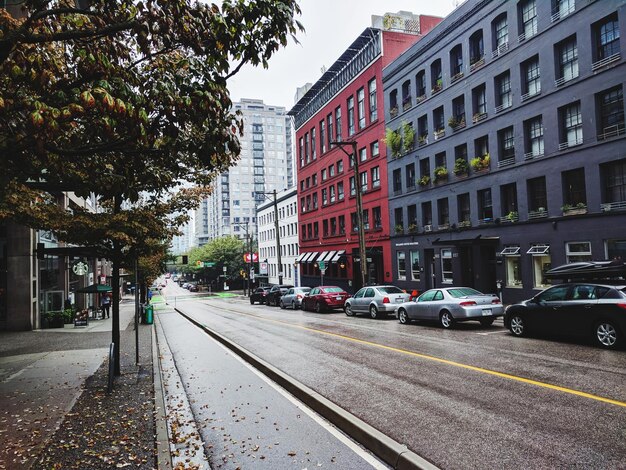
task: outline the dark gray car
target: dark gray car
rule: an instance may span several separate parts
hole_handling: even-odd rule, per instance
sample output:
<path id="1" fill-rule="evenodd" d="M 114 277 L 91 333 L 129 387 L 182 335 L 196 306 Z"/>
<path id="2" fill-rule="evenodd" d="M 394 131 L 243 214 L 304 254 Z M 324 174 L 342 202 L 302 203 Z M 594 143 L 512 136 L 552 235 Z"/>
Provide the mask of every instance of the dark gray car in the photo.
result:
<path id="1" fill-rule="evenodd" d="M 284 309 L 287 308 L 296 309 L 301 308 L 302 303 L 302 299 L 306 294 L 310 292 L 311 288 L 309 287 L 295 287 L 289 289 L 286 294 L 282 297 L 279 302 L 279 306 Z"/>

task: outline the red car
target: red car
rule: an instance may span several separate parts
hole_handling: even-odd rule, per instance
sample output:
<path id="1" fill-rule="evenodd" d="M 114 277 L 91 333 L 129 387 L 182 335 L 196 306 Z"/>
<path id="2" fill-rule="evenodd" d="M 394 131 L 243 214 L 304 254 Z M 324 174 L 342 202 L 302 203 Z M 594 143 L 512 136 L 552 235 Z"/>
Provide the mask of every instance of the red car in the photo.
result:
<path id="1" fill-rule="evenodd" d="M 306 311 L 307 310 L 315 311 L 319 313 L 327 310 L 342 309 L 345 301 L 350 295 L 340 287 L 334 286 L 320 286 L 312 289 L 302 300 L 302 309 Z"/>

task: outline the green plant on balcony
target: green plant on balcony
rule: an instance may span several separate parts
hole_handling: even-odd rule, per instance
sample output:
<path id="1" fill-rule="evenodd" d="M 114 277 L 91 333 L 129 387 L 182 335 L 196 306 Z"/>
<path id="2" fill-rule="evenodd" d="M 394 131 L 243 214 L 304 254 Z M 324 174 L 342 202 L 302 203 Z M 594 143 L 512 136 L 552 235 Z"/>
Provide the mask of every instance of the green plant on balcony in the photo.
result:
<path id="1" fill-rule="evenodd" d="M 418 136 L 418 145 L 423 145 L 427 143 L 427 135 L 423 134 Z"/>
<path id="2" fill-rule="evenodd" d="M 395 227 L 395 233 L 398 234 L 403 234 L 404 232 L 404 226 L 401 224 L 397 224 Z"/>
<path id="3" fill-rule="evenodd" d="M 444 181 L 448 179 L 448 171 L 446 167 L 444 166 L 439 166 L 434 169 L 434 180 L 435 182 L 439 182 Z"/>
<path id="4" fill-rule="evenodd" d="M 402 145 L 402 139 L 401 135 L 396 131 L 387 127 L 385 137 L 385 142 L 387 146 L 391 149 L 392 156 L 396 157 L 399 156 Z"/>
<path id="5" fill-rule="evenodd" d="M 454 168 L 453 170 L 455 175 L 459 176 L 463 175 L 467 175 L 469 171 L 469 166 L 467 161 L 463 158 L 457 158 L 455 161 Z"/>
<path id="6" fill-rule="evenodd" d="M 474 171 L 482 171 L 490 168 L 490 156 L 488 152 L 487 154 L 473 158 L 470 162 L 470 165 Z"/>
<path id="7" fill-rule="evenodd" d="M 415 132 L 412 126 L 407 122 L 403 122 L 401 127 L 403 147 L 403 152 L 407 153 L 413 149 L 414 142 L 415 138 Z"/>
<path id="8" fill-rule="evenodd" d="M 408 233 L 415 234 L 413 233 L 417 233 L 418 229 L 417 224 L 415 223 L 410 223 L 408 227 Z"/>
<path id="9" fill-rule="evenodd" d="M 514 211 L 510 211 L 506 216 L 505 218 L 509 221 L 511 222 L 515 222 L 518 220 L 519 216 L 518 217 L 518 212 Z"/>
<path id="10" fill-rule="evenodd" d="M 430 182 L 430 178 L 431 179 L 429 175 L 423 175 L 418 181 L 419 185 L 425 187 L 423 186 L 427 186 Z"/>
<path id="11" fill-rule="evenodd" d="M 576 204 L 575 208 L 581 210 L 585 210 L 587 209 L 587 205 L 585 203 L 581 202 L 580 202 Z"/>

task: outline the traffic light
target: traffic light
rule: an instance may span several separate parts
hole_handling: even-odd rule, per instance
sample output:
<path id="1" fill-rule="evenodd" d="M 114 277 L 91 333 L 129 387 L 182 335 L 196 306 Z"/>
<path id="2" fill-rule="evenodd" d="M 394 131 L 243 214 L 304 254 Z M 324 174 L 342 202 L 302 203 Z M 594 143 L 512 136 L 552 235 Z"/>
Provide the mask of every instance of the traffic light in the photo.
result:
<path id="1" fill-rule="evenodd" d="M 187 265 L 188 263 L 188 256 L 186 255 L 182 255 L 182 263 L 183 265 Z"/>

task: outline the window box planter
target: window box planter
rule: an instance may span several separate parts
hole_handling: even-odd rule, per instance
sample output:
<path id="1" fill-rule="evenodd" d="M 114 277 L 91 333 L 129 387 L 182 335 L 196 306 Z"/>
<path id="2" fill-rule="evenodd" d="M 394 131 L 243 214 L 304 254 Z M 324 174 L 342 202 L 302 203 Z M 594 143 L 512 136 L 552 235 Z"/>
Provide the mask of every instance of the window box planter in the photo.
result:
<path id="1" fill-rule="evenodd" d="M 434 168 L 434 182 L 436 183 L 440 183 L 448 180 L 448 171 L 446 167 L 442 166 Z"/>
<path id="2" fill-rule="evenodd" d="M 460 221 L 457 226 L 459 227 L 457 228 L 466 228 L 471 227 L 471 221 L 467 220 L 469 221 Z"/>
<path id="3" fill-rule="evenodd" d="M 543 208 L 539 208 L 538 210 L 534 211 L 529 211 L 528 216 L 529 219 L 546 218 L 548 215 L 547 211 Z"/>
<path id="4" fill-rule="evenodd" d="M 481 172 L 488 171 L 490 167 L 490 156 L 491 155 L 487 154 L 483 156 L 478 156 L 472 159 L 470 163 L 471 168 L 475 172 Z"/>
<path id="5" fill-rule="evenodd" d="M 467 177 L 469 173 L 469 166 L 468 162 L 464 159 L 463 158 L 459 158 L 455 160 L 455 163 L 453 171 L 456 176 L 460 178 L 465 177 Z"/>
<path id="6" fill-rule="evenodd" d="M 422 135 L 418 136 L 418 146 L 420 147 L 425 145 L 428 144 L 428 139 L 426 135 Z"/>
<path id="7" fill-rule="evenodd" d="M 408 233 L 410 234 L 414 234 L 418 232 L 418 228 L 417 224 L 410 224 L 408 227 Z"/>
<path id="8" fill-rule="evenodd" d="M 479 122 L 487 118 L 487 114 L 486 112 L 484 113 L 475 113 L 472 118 L 472 121 L 474 124 Z"/>
<path id="9" fill-rule="evenodd" d="M 398 234 L 403 234 L 404 232 L 404 226 L 401 224 L 399 224 L 395 226 L 395 233 Z"/>
<path id="10" fill-rule="evenodd" d="M 393 118 L 397 116 L 398 114 L 398 107 L 393 107 L 391 108 L 390 109 L 390 116 Z"/>
<path id="11" fill-rule="evenodd" d="M 427 99 L 427 95 L 425 94 L 421 95 L 416 97 L 416 104 L 418 104 L 426 100 Z"/>
<path id="12" fill-rule="evenodd" d="M 459 72 L 457 73 L 451 77 L 451 82 L 455 82 L 460 79 L 464 76 L 464 74 L 463 72 Z"/>
<path id="13" fill-rule="evenodd" d="M 579 215 L 586 214 L 587 212 L 587 206 L 581 203 L 578 204 L 574 206 L 567 204 L 563 205 L 561 208 L 563 212 L 563 215 L 569 216 L 572 215 Z"/>
<path id="14" fill-rule="evenodd" d="M 418 184 L 423 187 L 425 187 L 429 185 L 430 183 L 430 176 L 426 175 L 424 175 L 418 180 Z"/>
<path id="15" fill-rule="evenodd" d="M 434 131 L 434 139 L 437 140 L 445 136 L 445 128 L 441 128 Z"/>

